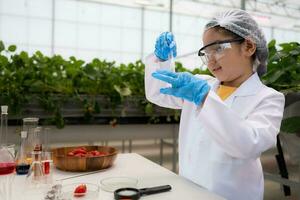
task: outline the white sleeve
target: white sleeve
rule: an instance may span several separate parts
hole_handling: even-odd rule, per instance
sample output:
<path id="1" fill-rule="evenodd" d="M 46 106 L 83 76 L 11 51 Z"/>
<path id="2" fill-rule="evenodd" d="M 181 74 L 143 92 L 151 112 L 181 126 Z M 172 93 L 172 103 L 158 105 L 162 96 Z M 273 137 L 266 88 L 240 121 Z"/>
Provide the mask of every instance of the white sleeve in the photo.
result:
<path id="1" fill-rule="evenodd" d="M 233 157 L 242 158 L 242 159 L 255 158 L 259 157 L 262 152 L 276 145 L 276 137 L 279 132 L 284 108 L 284 96 L 280 93 L 272 93 L 267 95 L 245 119 L 241 117 L 234 111 L 226 105 L 223 102 L 217 95 L 217 94 L 211 91 L 207 97 L 202 108 L 198 112 L 199 121 L 209 130 L 210 134 L 214 141 L 219 144 L 222 149 L 228 154 Z"/>
<path id="2" fill-rule="evenodd" d="M 162 107 L 165 107 L 175 109 L 181 109 L 183 103 L 183 99 L 168 95 L 162 94 L 160 93 L 160 89 L 163 88 L 167 87 L 171 87 L 171 85 L 162 81 L 156 79 L 152 77 L 152 73 L 159 69 L 168 69 L 174 71 L 175 71 L 174 62 L 173 64 L 170 60 L 163 62 L 159 61 L 157 57 L 153 54 L 152 54 L 145 58 L 145 93 L 147 100 Z"/>

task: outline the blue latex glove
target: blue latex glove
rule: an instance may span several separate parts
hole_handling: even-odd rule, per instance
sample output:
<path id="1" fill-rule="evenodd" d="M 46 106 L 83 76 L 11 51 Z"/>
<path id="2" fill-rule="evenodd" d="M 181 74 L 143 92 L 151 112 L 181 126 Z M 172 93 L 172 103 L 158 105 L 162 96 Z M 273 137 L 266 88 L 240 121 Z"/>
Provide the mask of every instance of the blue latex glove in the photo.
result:
<path id="1" fill-rule="evenodd" d="M 164 94 L 171 95 L 182 98 L 191 102 L 193 102 L 197 105 L 200 105 L 204 100 L 210 89 L 210 87 L 207 83 L 207 81 L 200 79 L 196 77 L 190 73 L 186 72 L 181 72 L 177 73 L 166 70 L 159 70 L 151 74 L 153 77 L 160 80 L 171 84 L 172 86 L 173 87 L 166 88 L 162 88 L 161 87 L 160 92 Z"/>
<path id="2" fill-rule="evenodd" d="M 174 39 L 174 35 L 170 32 L 165 32 L 161 34 L 160 34 L 158 38 L 156 39 L 155 50 L 154 52 L 156 56 L 157 57 L 161 60 L 165 61 L 171 58 L 171 54 L 174 58 L 177 56 L 177 49 L 176 44 Z"/>

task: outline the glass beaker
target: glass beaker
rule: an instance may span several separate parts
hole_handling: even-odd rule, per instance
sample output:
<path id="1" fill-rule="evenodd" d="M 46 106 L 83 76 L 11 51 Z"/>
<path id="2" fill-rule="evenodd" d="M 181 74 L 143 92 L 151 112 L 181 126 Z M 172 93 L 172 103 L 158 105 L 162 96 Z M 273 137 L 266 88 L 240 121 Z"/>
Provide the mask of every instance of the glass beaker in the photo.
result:
<path id="1" fill-rule="evenodd" d="M 13 156 L 6 147 L 7 146 L 0 145 L 0 194 L 1 200 L 11 200 L 12 190 L 12 183 L 14 175 L 15 167 L 14 157 Z"/>
<path id="2" fill-rule="evenodd" d="M 28 152 L 32 152 L 34 150 L 35 134 L 34 130 L 38 127 L 39 118 L 36 118 L 33 117 L 29 118 L 23 118 L 23 131 L 26 131 L 27 133 L 27 138 L 25 147 L 25 151 Z M 27 155 L 27 156 L 29 159 L 31 155 Z"/>
<path id="3" fill-rule="evenodd" d="M 35 128 L 38 126 L 39 118 L 31 117 L 27 118 L 23 118 L 23 131 L 25 131 L 29 132 L 30 129 Z"/>

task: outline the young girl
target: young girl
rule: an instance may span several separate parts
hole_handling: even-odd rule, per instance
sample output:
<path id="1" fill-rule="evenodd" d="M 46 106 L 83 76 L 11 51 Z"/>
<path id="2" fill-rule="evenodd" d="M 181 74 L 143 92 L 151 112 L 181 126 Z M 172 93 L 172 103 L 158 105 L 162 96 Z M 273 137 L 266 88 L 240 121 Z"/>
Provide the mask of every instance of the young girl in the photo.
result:
<path id="1" fill-rule="evenodd" d="M 203 46 L 199 51 L 199 55 L 215 78 L 202 75 L 194 76 L 188 72 L 176 73 L 170 58 L 176 57 L 176 45 L 173 35 L 168 32 L 162 33 L 157 39 L 154 53 L 146 58 L 145 82 L 146 96 L 148 100 L 160 106 L 182 110 L 181 115 L 179 135 L 179 174 L 201 186 L 230 200 L 258 200 L 263 199 L 264 181 L 262 168 L 259 155 L 276 144 L 276 137 L 279 131 L 283 113 L 284 103 L 284 95 L 264 85 L 259 77 L 266 72 L 268 53 L 265 37 L 257 24 L 248 13 L 242 10 L 230 10 L 219 15 L 211 20 L 205 27 L 203 35 Z"/>

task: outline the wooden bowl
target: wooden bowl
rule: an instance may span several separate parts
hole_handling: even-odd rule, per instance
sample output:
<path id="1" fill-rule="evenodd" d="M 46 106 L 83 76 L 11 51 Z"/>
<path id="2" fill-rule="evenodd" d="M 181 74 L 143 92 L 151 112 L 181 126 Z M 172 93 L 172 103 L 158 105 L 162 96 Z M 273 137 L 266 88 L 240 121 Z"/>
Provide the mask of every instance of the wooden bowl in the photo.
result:
<path id="1" fill-rule="evenodd" d="M 100 156 L 92 157 L 79 157 L 67 156 L 68 152 L 69 152 L 79 147 L 67 147 L 57 148 L 53 149 L 53 160 L 56 167 L 57 168 L 64 171 L 81 172 L 94 171 L 108 168 L 112 166 L 117 156 L 118 152 L 116 148 L 108 146 L 84 146 L 87 150 L 88 151 L 97 150 L 101 152 L 105 152 L 109 154 Z"/>

